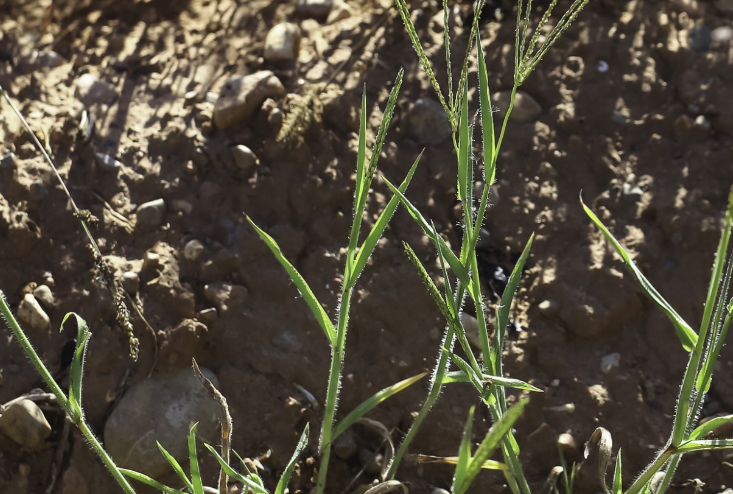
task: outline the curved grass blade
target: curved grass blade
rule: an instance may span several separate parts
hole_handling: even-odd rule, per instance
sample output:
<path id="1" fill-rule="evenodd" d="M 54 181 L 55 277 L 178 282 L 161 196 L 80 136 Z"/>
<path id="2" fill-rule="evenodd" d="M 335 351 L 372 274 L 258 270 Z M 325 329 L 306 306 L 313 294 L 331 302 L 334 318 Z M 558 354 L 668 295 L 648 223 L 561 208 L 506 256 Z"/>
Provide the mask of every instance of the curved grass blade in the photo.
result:
<path id="1" fill-rule="evenodd" d="M 733 439 L 703 439 L 699 440 L 688 441 L 681 444 L 676 451 L 678 453 L 685 453 L 695 451 L 708 451 L 725 449 L 729 449 L 733 448 Z"/>
<path id="2" fill-rule="evenodd" d="M 156 443 L 159 449 L 168 462 L 190 492 L 194 492 L 194 488 L 192 483 L 187 477 L 185 473 L 180 465 L 176 459 L 171 455 L 165 449 L 160 443 L 156 441 Z"/>
<path id="3" fill-rule="evenodd" d="M 428 455 L 417 454 L 408 456 L 417 463 L 425 464 L 436 463 L 456 465 L 458 462 L 458 457 L 441 457 Z M 509 469 L 507 465 L 498 461 L 490 460 L 486 460 L 481 467 L 482 469 L 493 470 L 506 471 Z"/>
<path id="4" fill-rule="evenodd" d="M 473 164 L 469 159 L 469 149 L 471 145 L 470 138 L 470 131 L 468 121 L 468 102 L 466 97 L 464 97 L 460 112 L 458 158 L 458 199 L 463 202 L 464 212 L 469 211 L 469 215 L 464 220 L 470 224 L 471 219 L 470 216 L 472 184 L 471 171 Z"/>
<path id="5" fill-rule="evenodd" d="M 613 481 L 612 494 L 623 494 L 622 479 L 622 463 L 621 450 L 620 448 L 617 455 L 617 459 Z"/>
<path id="6" fill-rule="evenodd" d="M 733 414 L 714 418 L 700 425 L 690 433 L 689 440 L 695 440 L 703 438 L 707 435 L 712 432 L 716 429 L 732 422 L 733 422 Z"/>
<path id="7" fill-rule="evenodd" d="M 491 102 L 488 75 L 485 59 L 480 37 L 480 30 L 476 31 L 476 39 L 478 63 L 479 89 L 483 143 L 484 175 L 484 181 L 486 185 L 490 187 L 493 183 L 495 179 L 496 164 L 495 155 L 495 140 L 493 120 L 493 111 Z"/>
<path id="8" fill-rule="evenodd" d="M 300 455 L 307 445 L 309 437 L 309 424 L 306 425 L 293 454 L 284 471 L 275 489 L 274 494 L 284 494 Z"/>
<path id="9" fill-rule="evenodd" d="M 597 453 L 598 457 L 597 468 L 597 476 L 599 481 L 605 493 L 610 494 L 609 490 L 606 483 L 606 475 L 612 454 L 612 437 L 609 431 L 602 427 L 598 427 L 593 433 L 586 444 L 583 457 L 587 460 L 593 453 Z"/>
<path id="10" fill-rule="evenodd" d="M 205 446 L 215 457 L 228 476 L 242 483 L 257 493 L 262 494 L 269 494 L 269 492 L 261 485 L 244 476 L 235 470 L 228 464 L 224 460 L 215 449 L 210 444 L 205 444 Z"/>
<path id="11" fill-rule="evenodd" d="M 249 216 L 246 216 L 247 221 L 251 224 L 261 238 L 274 254 L 276 258 L 284 268 L 308 305 L 325 334 L 331 346 L 334 346 L 336 341 L 336 332 L 327 314 L 321 305 L 305 280 L 296 269 L 285 257 L 276 241 L 253 222 Z"/>
<path id="12" fill-rule="evenodd" d="M 474 369 L 473 369 L 469 363 L 459 356 L 451 352 L 443 346 L 442 349 L 459 369 L 469 378 L 468 382 L 472 383 L 479 393 L 483 396 L 485 386 L 481 379 L 480 374 Z"/>
<path id="13" fill-rule="evenodd" d="M 480 378 L 483 383 L 523 390 L 535 392 L 542 392 L 544 391 L 524 381 L 517 379 L 500 376 L 495 376 L 485 373 L 481 373 Z M 452 371 L 447 373 L 443 380 L 443 384 L 460 383 L 466 383 L 471 382 L 471 378 L 462 371 Z"/>
<path id="14" fill-rule="evenodd" d="M 73 317 L 77 330 L 76 344 L 70 372 L 69 404 L 76 413 L 78 418 L 82 418 L 82 387 L 84 363 L 87 346 L 91 333 L 85 321 L 78 315 L 74 312 L 66 314 L 61 325 L 61 330 L 63 330 L 64 325 L 69 318 Z"/>
<path id="15" fill-rule="evenodd" d="M 373 252 L 386 227 L 394 213 L 400 201 L 399 197 L 393 196 L 381 214 L 359 249 L 348 279 L 347 287 L 353 287 Z M 405 193 L 413 177 L 423 153 L 422 151 L 416 159 L 408 173 L 399 188 L 399 190 Z"/>
<path id="16" fill-rule="evenodd" d="M 357 157 L 357 165 L 355 191 L 354 205 L 355 213 L 358 209 L 359 205 L 367 201 L 362 196 L 369 192 L 364 186 L 366 170 L 365 166 L 366 158 L 366 133 L 367 117 L 366 94 L 366 85 L 363 90 L 360 120 L 359 139 Z"/>
<path id="17" fill-rule="evenodd" d="M 512 427 L 521 415 L 529 400 L 525 398 L 505 412 L 497 423 L 496 422 L 479 446 L 474 455 L 467 469 L 465 478 L 460 486 L 455 489 L 455 494 L 462 494 L 466 492 L 468 488 L 480 471 L 484 462 L 489 458 L 511 430 Z"/>
<path id="18" fill-rule="evenodd" d="M 243 468 L 247 473 L 247 477 L 253 482 L 261 487 L 261 489 L 265 489 L 264 483 L 261 477 L 256 473 L 251 472 L 246 463 L 244 459 L 235 451 L 233 451 L 234 454 L 240 462 Z"/>
<path id="19" fill-rule="evenodd" d="M 166 494 L 186 494 L 185 492 L 169 487 L 144 474 L 135 471 L 122 468 L 119 468 L 120 472 L 124 475 L 132 479 L 147 485 L 156 489 Z"/>
<path id="20" fill-rule="evenodd" d="M 449 304 L 447 300 L 445 300 L 436 285 L 411 247 L 405 242 L 402 243 L 408 258 L 417 270 L 419 277 L 420 277 L 444 318 L 451 324 L 453 323 L 456 316 L 452 303 Z"/>
<path id="21" fill-rule="evenodd" d="M 623 247 L 615 238 L 596 215 L 585 205 L 581 197 L 580 201 L 583 208 L 586 213 L 593 222 L 601 231 L 623 260 L 628 270 L 637 280 L 644 294 L 662 310 L 672 322 L 678 337 L 684 349 L 689 352 L 694 349 L 699 338 L 695 332 L 657 291 L 637 267 Z"/>
<path id="22" fill-rule="evenodd" d="M 335 427 L 332 438 L 334 440 L 342 433 L 361 418 L 378 405 L 387 399 L 410 386 L 425 377 L 429 373 L 425 372 L 401 381 L 379 391 L 359 405 L 353 410 Z"/>
<path id="23" fill-rule="evenodd" d="M 196 447 L 195 431 L 199 423 L 195 423 L 190 430 L 188 441 L 189 456 L 191 479 L 193 487 L 193 494 L 204 494 L 197 454 Z"/>
<path id="24" fill-rule="evenodd" d="M 475 410 L 475 406 L 472 406 L 469 411 L 460 443 L 458 460 L 456 464 L 453 486 L 455 487 L 462 484 L 466 476 L 468 467 L 471 460 L 471 441 L 472 427 Z"/>

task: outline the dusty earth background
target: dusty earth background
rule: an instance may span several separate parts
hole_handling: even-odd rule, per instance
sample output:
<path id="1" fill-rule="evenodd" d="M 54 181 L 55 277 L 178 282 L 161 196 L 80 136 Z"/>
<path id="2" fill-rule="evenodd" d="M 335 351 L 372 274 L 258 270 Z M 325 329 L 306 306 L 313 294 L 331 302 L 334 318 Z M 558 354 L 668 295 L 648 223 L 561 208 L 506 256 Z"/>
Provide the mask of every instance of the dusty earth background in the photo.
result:
<path id="1" fill-rule="evenodd" d="M 164 380 L 189 367 L 191 356 L 214 372 L 235 418 L 234 448 L 244 456 L 261 459 L 268 484 L 273 486 L 308 420 L 314 433 L 291 490 L 310 491 L 320 414 L 295 384 L 324 400 L 329 354 L 323 335 L 279 265 L 244 220 L 244 211 L 275 237 L 330 311 L 335 310 L 350 217 L 360 95 L 365 82 L 372 138 L 398 68 L 406 68 L 405 81 L 379 167 L 391 180 L 400 180 L 423 146 L 417 127 L 425 119 L 412 107 L 418 98 L 435 99 L 389 0 L 350 2 L 342 19 L 298 12 L 294 1 L 58 1 L 42 36 L 49 2 L 7 1 L 0 3 L 0 78 L 35 129 L 44 132 L 77 203 L 101 219 L 96 235 L 104 252 L 126 282 L 157 336 L 159 354 L 151 377 Z M 658 289 L 694 327 L 699 319 L 726 198 L 733 176 L 733 4 L 730 0 L 669 2 L 594 0 L 522 89 L 540 105 L 520 121 L 511 122 L 503 148 L 480 254 L 497 290 L 531 233 L 537 234 L 512 317 L 516 324 L 506 350 L 508 372 L 541 388 L 517 427 L 527 473 L 537 493 L 558 457 L 554 440 L 559 433 L 572 433 L 579 448 L 597 426 L 606 426 L 624 452 L 624 477 L 629 480 L 666 440 L 685 357 L 668 321 L 644 299 L 578 205 L 579 192 L 620 239 Z M 0 155 L 15 154 L 0 166 L 0 285 L 14 310 L 38 284 L 51 288 L 50 330 L 28 328 L 28 333 L 52 372 L 66 385 L 69 344 L 75 335 L 56 331 L 66 311 L 79 311 L 94 332 L 87 361 L 84 399 L 88 420 L 100 436 L 124 394 L 146 380 L 155 356 L 153 339 L 139 316 L 133 319 L 143 355 L 133 363 L 104 289 L 94 278 L 92 261 L 62 191 L 4 103 L 0 117 Z M 380 388 L 433 367 L 442 324 L 400 244 L 405 239 L 437 270 L 433 250 L 404 211 L 399 210 L 359 284 L 349 337 L 341 410 L 347 411 Z M 453 243 L 458 246 L 454 161 L 449 140 L 430 142 L 408 195 Z M 63 424 L 59 414 L 46 409 L 53 431 L 41 451 L 31 453 L 0 436 L 0 492 L 37 494 L 46 491 Z M 214 102 L 231 78 L 271 69 L 285 88 L 244 121 L 223 130 L 213 124 Z M 456 386 L 446 390 L 411 451 L 435 455 L 455 455 L 467 409 L 477 401 L 472 388 Z M 493 91 L 511 89 L 514 15 L 510 2 L 490 4 L 482 29 Z M 75 430 L 67 446 L 54 492 L 97 493 L 119 491 Z M 695 492 L 689 478 L 707 481 L 703 492 L 717 493 L 733 485 L 730 453 L 689 456 L 682 464 L 673 492 Z M 43 384 L 8 333 L 0 342 L 0 404 Z M 332 462 L 329 492 L 340 493 L 379 447 L 380 440 L 356 428 L 356 454 Z M 413 2 L 415 23 L 439 74 L 445 74 L 439 5 Z M 268 30 L 283 20 L 298 24 L 302 33 L 297 61 L 273 61 L 263 58 Z M 384 404 L 370 416 L 405 432 L 425 393 L 418 384 Z M 399 474 L 415 493 L 450 487 L 451 467 L 407 464 Z M 733 361 L 729 351 L 723 358 L 704 415 L 733 412 Z M 309 95 L 315 95 L 286 143 L 276 141 L 283 119 Z M 465 52 L 467 4 L 459 4 L 453 16 L 456 57 Z M 77 137 L 77 121 L 85 108 L 96 116 L 95 133 L 85 147 Z M 499 473 L 482 472 L 474 492 L 506 492 Z M 389 198 L 388 188 L 377 178 L 369 214 L 376 214 Z M 243 167 L 230 148 L 247 145 L 260 161 Z M 587 467 L 577 492 L 600 492 Z M 620 366 L 601 372 L 602 357 L 620 353 Z M 122 433 L 138 438 L 146 425 L 128 421 Z M 117 159 L 122 166 L 103 166 L 95 152 Z M 474 433 L 477 441 L 487 428 L 483 411 Z M 137 206 L 160 199 L 150 216 Z M 208 454 L 205 470 L 212 485 L 215 469 Z M 374 479 L 365 472 L 347 492 Z M 156 404 L 138 403 L 151 416 Z M 200 255 L 183 255 L 186 245 Z"/>

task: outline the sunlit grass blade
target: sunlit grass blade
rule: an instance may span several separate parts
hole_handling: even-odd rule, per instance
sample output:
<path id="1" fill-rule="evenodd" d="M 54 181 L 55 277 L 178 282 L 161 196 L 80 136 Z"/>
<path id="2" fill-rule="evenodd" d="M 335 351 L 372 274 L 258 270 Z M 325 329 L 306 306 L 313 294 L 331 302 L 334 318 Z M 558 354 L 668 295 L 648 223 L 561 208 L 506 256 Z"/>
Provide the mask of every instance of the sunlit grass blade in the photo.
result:
<path id="1" fill-rule="evenodd" d="M 727 449 L 733 448 L 733 439 L 701 439 L 684 442 L 676 450 L 677 453 L 686 453 L 696 451 L 707 451 Z"/>
<path id="2" fill-rule="evenodd" d="M 242 466 L 242 469 L 247 472 L 246 477 L 259 486 L 262 490 L 266 490 L 262 479 L 257 473 L 253 473 L 248 467 L 245 461 L 239 453 L 235 451 L 232 451 L 239 461 Z"/>
<path id="3" fill-rule="evenodd" d="M 443 18 L 444 44 L 446 61 L 448 84 L 448 101 L 453 103 L 453 92 L 452 69 L 452 64 L 450 48 L 450 25 L 449 18 L 450 12 L 448 4 L 448 0 L 443 0 Z"/>
<path id="4" fill-rule="evenodd" d="M 402 242 L 408 258 L 416 269 L 428 292 L 438 307 L 443 317 L 447 320 L 449 324 L 454 324 L 456 316 L 454 309 L 443 297 L 436 285 L 411 247 L 406 242 Z"/>
<path id="5" fill-rule="evenodd" d="M 601 231 L 623 260 L 628 270 L 636 279 L 645 295 L 661 309 L 665 313 L 672 323 L 679 339 L 684 349 L 689 352 L 694 349 L 699 338 L 695 332 L 657 291 L 637 267 L 623 247 L 615 238 L 598 217 L 585 205 L 581 198 L 581 204 L 586 213 L 593 222 Z"/>
<path id="6" fill-rule="evenodd" d="M 472 427 L 475 410 L 475 406 L 472 406 L 469 410 L 467 419 L 465 423 L 463 432 L 459 448 L 458 460 L 456 466 L 453 485 L 454 489 L 457 486 L 462 484 L 467 473 L 468 466 L 471 460 L 471 445 Z"/>
<path id="7" fill-rule="evenodd" d="M 363 402 L 351 411 L 335 428 L 332 436 L 334 440 L 341 434 L 379 404 L 415 383 L 429 374 L 425 372 L 401 381 L 379 391 Z"/>
<path id="8" fill-rule="evenodd" d="M 731 325 L 733 314 L 730 312 L 731 308 L 729 305 L 727 315 L 723 323 L 718 336 L 713 342 L 703 366 L 700 371 L 695 387 L 703 393 L 708 393 L 712 382 L 712 374 L 718 360 Z"/>
<path id="9" fill-rule="evenodd" d="M 160 443 L 156 441 L 156 443 L 160 451 L 171 466 L 175 472 L 184 483 L 186 487 L 190 492 L 194 492 L 194 488 L 192 482 L 188 478 L 180 465 L 176 459 L 171 455 L 168 452 Z"/>
<path id="10" fill-rule="evenodd" d="M 68 319 L 73 317 L 77 328 L 77 336 L 73 359 L 71 365 L 69 391 L 68 399 L 70 405 L 77 415 L 77 419 L 82 417 L 82 386 L 85 355 L 89 338 L 91 334 L 87 324 L 80 316 L 75 313 L 68 313 L 64 318 L 61 325 L 61 331 Z"/>
<path id="11" fill-rule="evenodd" d="M 451 108 L 446 102 L 439 84 L 428 59 L 422 46 L 411 18 L 411 12 L 405 0 L 394 0 L 399 11 L 409 37 L 417 54 L 424 71 L 435 91 L 437 96 L 447 115 L 451 116 L 453 112 Z"/>
<path id="12" fill-rule="evenodd" d="M 463 202 L 464 213 L 469 210 L 469 213 L 465 220 L 468 224 L 467 228 L 470 228 L 471 215 L 470 210 L 472 206 L 470 198 L 470 195 L 473 188 L 470 177 L 470 170 L 474 164 L 469 159 L 469 149 L 471 145 L 470 138 L 470 131 L 468 121 L 468 101 L 465 97 L 460 112 L 459 134 L 458 167 L 458 199 Z"/>
<path id="13" fill-rule="evenodd" d="M 144 474 L 131 470 L 120 468 L 120 472 L 124 475 L 132 479 L 147 485 L 162 492 L 166 494 L 188 494 L 184 492 L 167 486 Z"/>
<path id="14" fill-rule="evenodd" d="M 509 320 L 509 315 L 516 291 L 527 259 L 529 255 L 534 238 L 534 232 L 530 237 L 519 259 L 515 265 L 502 295 L 499 309 L 497 311 L 497 315 L 495 337 L 495 341 L 493 350 L 494 354 L 494 361 L 497 367 L 493 372 L 500 376 L 502 375 L 501 362 L 501 353 L 503 349 L 505 335 Z"/>
<path id="15" fill-rule="evenodd" d="M 461 494 L 465 493 L 480 471 L 483 464 L 494 452 L 510 431 L 514 424 L 519 418 L 523 412 L 529 400 L 525 398 L 504 413 L 499 421 L 493 425 L 489 432 L 477 449 L 468 467 L 465 478 L 461 485 L 455 487 L 454 494 Z"/>
<path id="16" fill-rule="evenodd" d="M 400 202 L 400 198 L 394 194 L 380 215 L 359 249 L 353 264 L 347 284 L 348 287 L 353 287 L 368 261 Z M 413 177 L 423 153 L 421 152 L 414 162 L 407 175 L 399 187 L 399 190 L 405 193 Z"/>
<path id="17" fill-rule="evenodd" d="M 267 490 L 261 485 L 242 475 L 242 474 L 235 470 L 228 464 L 224 460 L 214 448 L 208 444 L 204 445 L 215 457 L 228 476 L 242 483 L 251 489 L 256 493 L 263 494 L 269 494 Z"/>
<path id="18" fill-rule="evenodd" d="M 196 440 L 195 433 L 198 423 L 196 423 L 191 427 L 188 439 L 188 445 L 190 468 L 191 478 L 191 482 L 193 486 L 193 494 L 204 494 L 203 485 L 200 472 L 196 447 Z"/>
<path id="19" fill-rule="evenodd" d="M 360 118 L 359 141 L 357 155 L 357 165 L 355 191 L 354 206 L 355 213 L 361 204 L 366 202 L 365 196 L 368 192 L 368 188 L 363 187 L 366 181 L 366 136 L 367 114 L 366 87 L 364 87 L 362 99 Z"/>
<path id="20" fill-rule="evenodd" d="M 480 38 L 480 31 L 477 31 L 476 36 L 477 49 L 480 103 L 483 144 L 484 176 L 484 181 L 487 186 L 491 186 L 495 179 L 496 164 L 495 153 L 495 141 L 493 119 L 493 109 L 490 96 L 487 67 L 486 68 L 485 58 Z"/>
<path id="21" fill-rule="evenodd" d="M 400 191 L 385 178 L 385 182 L 394 194 L 398 196 L 408 212 L 418 224 L 425 234 L 429 236 L 431 240 L 439 242 L 445 255 L 445 258 L 453 271 L 464 284 L 467 288 L 471 286 L 468 270 L 463 266 L 458 258 L 448 246 L 442 236 L 434 236 L 432 229 L 428 223 L 416 207 L 409 201 L 404 194 Z"/>
<path id="22" fill-rule="evenodd" d="M 450 278 L 446 267 L 447 263 L 440 243 L 436 241 L 433 242 L 437 252 L 443 278 L 444 286 L 444 300 L 451 305 L 451 314 L 455 317 L 458 311 L 453 301 L 453 290 Z M 433 237 L 435 239 L 439 236 L 435 224 L 431 222 Z"/>
<path id="23" fill-rule="evenodd" d="M 458 463 L 459 457 L 442 457 L 427 455 L 417 454 L 415 455 L 410 455 L 411 459 L 418 463 L 424 464 L 437 463 L 455 465 Z M 493 460 L 486 460 L 482 466 L 482 469 L 504 471 L 508 470 L 508 466 L 506 464 Z"/>
<path id="24" fill-rule="evenodd" d="M 689 439 L 694 440 L 701 439 L 715 430 L 723 426 L 733 422 L 733 414 L 714 418 L 700 425 L 690 433 Z"/>
<path id="25" fill-rule="evenodd" d="M 622 479 L 622 463 L 621 448 L 618 451 L 613 481 L 612 494 L 623 494 Z"/>
<path id="26" fill-rule="evenodd" d="M 468 376 L 469 380 L 479 392 L 483 396 L 485 386 L 481 379 L 481 375 L 464 359 L 454 353 L 450 352 L 447 348 L 443 347 L 443 351 L 448 355 L 451 360 L 461 371 L 464 375 Z"/>
<path id="27" fill-rule="evenodd" d="M 276 258 L 284 268 L 309 307 L 325 334 L 330 344 L 333 346 L 336 340 L 336 332 L 327 314 L 321 305 L 305 280 L 296 269 L 285 257 L 280 248 L 274 239 L 260 228 L 247 216 L 249 222 L 261 238 L 274 254 Z"/>
<path id="28" fill-rule="evenodd" d="M 517 379 L 490 375 L 491 374 L 482 373 L 479 377 L 482 382 L 499 386 L 535 392 L 543 392 L 542 390 L 526 382 Z M 451 371 L 446 374 L 442 382 L 445 384 L 458 383 L 464 383 L 471 382 L 471 378 L 462 371 Z"/>
<path id="29" fill-rule="evenodd" d="M 457 111 L 462 105 L 462 99 L 466 98 L 468 79 L 468 64 L 471 57 L 471 52 L 476 35 L 479 29 L 479 20 L 486 0 L 477 0 L 474 4 L 474 16 L 467 44 L 460 75 L 459 83 L 456 92 L 456 101 L 453 102 L 453 108 Z"/>
<path id="30" fill-rule="evenodd" d="M 306 424 L 305 428 L 301 436 L 293 454 L 278 482 L 274 494 L 284 494 L 296 465 L 299 457 L 307 445 L 309 437 L 309 424 Z"/>

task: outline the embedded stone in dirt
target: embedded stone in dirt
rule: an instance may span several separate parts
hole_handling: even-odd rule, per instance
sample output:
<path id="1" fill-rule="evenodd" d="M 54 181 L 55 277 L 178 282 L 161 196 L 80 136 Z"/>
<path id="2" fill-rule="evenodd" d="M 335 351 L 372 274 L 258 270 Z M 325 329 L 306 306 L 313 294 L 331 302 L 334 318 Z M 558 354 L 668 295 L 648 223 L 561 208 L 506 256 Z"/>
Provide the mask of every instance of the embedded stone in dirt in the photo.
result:
<path id="1" fill-rule="evenodd" d="M 123 165 L 122 163 L 111 156 L 103 153 L 95 153 L 95 158 L 96 162 L 102 170 L 108 171 L 112 171 L 120 169 Z"/>
<path id="2" fill-rule="evenodd" d="M 55 306 L 55 302 L 53 294 L 51 290 L 48 286 L 44 285 L 40 285 L 33 290 L 33 296 L 47 309 L 51 309 Z"/>
<path id="3" fill-rule="evenodd" d="M 121 281 L 122 286 L 124 290 L 131 294 L 135 294 L 139 291 L 140 287 L 140 279 L 138 274 L 131 271 L 129 271 L 122 274 Z"/>
<path id="4" fill-rule="evenodd" d="M 269 61 L 292 61 L 297 59 L 300 47 L 301 32 L 299 27 L 292 23 L 284 22 L 274 26 L 268 33 L 266 37 L 264 51 L 264 58 Z"/>
<path id="5" fill-rule="evenodd" d="M 32 294 L 25 294 L 25 295 L 18 308 L 18 317 L 21 321 L 26 323 L 36 330 L 47 330 L 50 326 L 50 319 Z"/>
<path id="6" fill-rule="evenodd" d="M 613 353 L 603 357 L 601 360 L 601 371 L 605 374 L 607 374 L 620 365 L 621 355 L 618 353 Z"/>
<path id="7" fill-rule="evenodd" d="M 98 80 L 94 75 L 87 73 L 77 79 L 76 84 L 76 95 L 80 101 L 87 105 L 100 104 L 109 104 L 113 103 L 117 96 L 117 92 L 115 88 L 112 84 Z"/>
<path id="8" fill-rule="evenodd" d="M 210 302 L 215 305 L 222 314 L 233 308 L 240 306 L 246 300 L 249 291 L 243 286 L 222 282 L 216 282 L 205 285 L 204 290 L 204 297 Z"/>
<path id="9" fill-rule="evenodd" d="M 45 184 L 41 181 L 34 181 L 30 184 L 29 191 L 29 195 L 32 200 L 36 201 L 40 201 L 44 199 L 48 194 L 48 189 Z"/>
<path id="10" fill-rule="evenodd" d="M 41 67 L 54 68 L 61 66 L 65 62 L 62 56 L 52 50 L 48 50 L 43 52 L 38 55 L 37 62 Z"/>
<path id="11" fill-rule="evenodd" d="M 166 211 L 166 205 L 164 199 L 155 199 L 157 200 L 150 201 L 139 206 L 136 212 L 137 220 L 136 227 L 139 227 L 143 229 L 151 229 L 161 225 L 165 219 Z"/>
<path id="12" fill-rule="evenodd" d="M 419 98 L 415 103 L 409 113 L 407 119 L 407 127 L 408 133 L 416 139 L 420 144 L 429 145 L 437 145 L 451 135 L 452 129 L 447 116 L 441 104 L 431 99 Z"/>
<path id="13" fill-rule="evenodd" d="M 336 0 L 333 4 L 327 18 L 327 24 L 331 24 L 350 17 L 354 14 L 353 9 L 345 2 L 341 0 Z"/>
<path id="14" fill-rule="evenodd" d="M 522 91 L 517 91 L 514 102 L 514 106 L 511 113 L 510 120 L 520 123 L 525 123 L 533 121 L 538 118 L 542 111 L 540 104 L 530 95 Z M 493 95 L 492 99 L 499 108 L 499 114 L 502 119 L 510 106 L 511 91 L 499 91 Z"/>
<path id="15" fill-rule="evenodd" d="M 187 260 L 192 261 L 196 261 L 204 253 L 205 249 L 204 245 L 198 240 L 194 239 L 188 242 L 184 247 L 184 256 Z"/>
<path id="16" fill-rule="evenodd" d="M 238 145 L 232 148 L 231 148 L 233 157 L 238 168 L 246 172 L 249 171 L 258 164 L 259 160 L 252 150 L 248 147 L 244 145 Z"/>
<path id="17" fill-rule="evenodd" d="M 335 455 L 344 460 L 351 458 L 356 453 L 358 446 L 352 430 L 348 429 L 337 437 L 333 444 L 334 452 Z"/>
<path id="18" fill-rule="evenodd" d="M 16 167 L 16 158 L 15 154 L 11 152 L 4 155 L 0 158 L 0 169 L 10 169 Z"/>
<path id="19" fill-rule="evenodd" d="M 333 0 L 298 0 L 296 11 L 297 14 L 305 17 L 320 18 L 326 18 L 328 15 L 333 5 Z"/>
<path id="20" fill-rule="evenodd" d="M 247 76 L 237 76 L 229 79 L 222 89 L 216 102 L 213 117 L 216 126 L 221 129 L 226 129 L 242 122 L 252 116 L 267 98 L 279 98 L 286 94 L 285 88 L 277 77 L 270 71 L 261 71 Z"/>
<path id="21" fill-rule="evenodd" d="M 188 367 L 174 376 L 140 382 L 125 393 L 105 424 L 104 435 L 106 449 L 121 467 L 132 469 L 155 478 L 170 472 L 170 466 L 156 446 L 156 440 L 176 459 L 183 462 L 188 455 L 187 440 L 190 427 L 198 421 L 197 436 L 199 442 L 217 443 L 219 434 L 219 407 Z M 200 368 L 205 375 L 217 387 L 218 380 L 211 370 Z"/>
<path id="22" fill-rule="evenodd" d="M 0 417 L 0 431 L 27 451 L 38 451 L 43 448 L 46 439 L 51 433 L 52 429 L 39 407 L 31 400 L 23 399 L 11 405 L 8 409 L 4 411 Z"/>

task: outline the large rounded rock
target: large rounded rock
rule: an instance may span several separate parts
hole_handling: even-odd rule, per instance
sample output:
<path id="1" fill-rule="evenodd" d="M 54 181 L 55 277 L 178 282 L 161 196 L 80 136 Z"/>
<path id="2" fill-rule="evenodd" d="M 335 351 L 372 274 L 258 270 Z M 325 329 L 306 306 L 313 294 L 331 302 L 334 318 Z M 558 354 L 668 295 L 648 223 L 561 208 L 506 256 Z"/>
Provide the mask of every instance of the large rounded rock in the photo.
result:
<path id="1" fill-rule="evenodd" d="M 268 33 L 265 41 L 264 58 L 270 61 L 292 61 L 297 59 L 299 51 L 301 35 L 300 29 L 296 24 L 284 22 L 276 25 Z"/>
<path id="2" fill-rule="evenodd" d="M 13 404 L 4 411 L 0 417 L 0 431 L 19 445 L 26 450 L 33 452 L 41 450 L 52 430 L 42 411 L 33 401 L 23 399 Z"/>
<path id="3" fill-rule="evenodd" d="M 30 325 L 35 330 L 48 330 L 50 327 L 50 319 L 37 300 L 32 294 L 25 294 L 23 299 L 20 304 L 18 310 L 18 318 L 23 322 Z"/>
<path id="4" fill-rule="evenodd" d="M 231 127 L 246 120 L 256 112 L 267 98 L 278 98 L 284 96 L 286 92 L 280 80 L 270 71 L 262 71 L 246 76 L 237 76 L 227 81 L 216 102 L 213 116 L 216 126 L 220 129 Z"/>
<path id="5" fill-rule="evenodd" d="M 156 441 L 160 442 L 167 451 L 180 462 L 186 460 L 188 454 L 187 439 L 190 427 L 198 421 L 197 435 L 202 441 L 217 444 L 219 436 L 219 407 L 200 383 L 191 369 L 185 369 L 178 374 L 170 377 L 141 382 L 127 391 L 106 422 L 104 431 L 105 447 L 119 466 L 137 471 L 155 478 L 170 472 L 170 466 L 158 449 Z M 210 370 L 202 368 L 202 372 L 218 387 L 218 380 Z"/>

